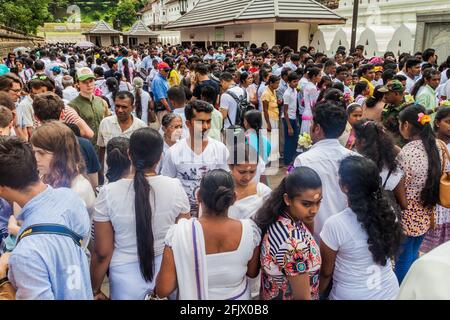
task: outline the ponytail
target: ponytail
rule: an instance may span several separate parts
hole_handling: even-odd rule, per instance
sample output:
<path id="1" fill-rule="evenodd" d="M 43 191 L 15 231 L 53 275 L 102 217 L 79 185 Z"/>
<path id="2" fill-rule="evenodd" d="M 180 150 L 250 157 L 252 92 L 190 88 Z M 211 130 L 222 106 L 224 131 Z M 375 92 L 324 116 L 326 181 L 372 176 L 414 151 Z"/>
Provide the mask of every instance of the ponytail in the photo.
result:
<path id="1" fill-rule="evenodd" d="M 154 239 L 152 227 L 152 211 L 149 197 L 151 188 L 145 176 L 144 169 L 144 164 L 139 160 L 134 170 L 136 170 L 133 183 L 135 194 L 135 209 L 136 227 L 137 245 L 141 274 L 146 281 L 152 281 L 154 276 L 154 247 L 153 245 Z"/>
<path id="2" fill-rule="evenodd" d="M 122 63 L 124 67 L 124 74 L 127 82 L 130 83 L 131 81 L 130 77 L 129 64 L 128 59 L 124 58 L 123 60 L 122 58 Z"/>
<path id="3" fill-rule="evenodd" d="M 161 136 L 156 130 L 149 128 L 142 128 L 137 130 L 131 135 L 130 142 L 130 154 L 135 171 L 133 184 L 135 193 L 135 202 L 134 200 L 135 210 L 137 247 L 140 269 L 143 278 L 147 281 L 152 281 L 155 275 L 154 264 L 154 238 L 152 224 L 152 209 L 150 203 L 150 197 L 151 187 L 145 175 L 145 170 L 152 168 L 156 165 L 161 156 L 163 148 L 163 141 Z"/>
<path id="4" fill-rule="evenodd" d="M 142 89 L 140 88 L 136 88 L 135 102 L 135 106 L 136 114 L 139 119 L 142 119 L 142 110 L 143 112 L 142 103 L 142 96 L 141 98 L 142 91 L 141 93 Z"/>

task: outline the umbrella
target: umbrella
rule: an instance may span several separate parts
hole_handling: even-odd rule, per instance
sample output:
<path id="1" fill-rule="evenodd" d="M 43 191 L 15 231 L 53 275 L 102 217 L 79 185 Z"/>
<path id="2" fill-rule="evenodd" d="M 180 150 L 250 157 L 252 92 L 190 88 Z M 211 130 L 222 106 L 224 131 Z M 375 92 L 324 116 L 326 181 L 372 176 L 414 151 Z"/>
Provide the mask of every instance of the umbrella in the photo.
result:
<path id="1" fill-rule="evenodd" d="M 20 52 L 24 53 L 30 50 L 30 48 L 22 47 L 18 47 L 14 49 L 13 52 L 16 53 L 19 51 L 22 51 Z"/>
<path id="2" fill-rule="evenodd" d="M 78 47 L 82 49 L 86 49 L 88 48 L 95 47 L 95 44 L 91 43 L 93 42 L 85 41 L 79 41 L 81 42 L 77 42 L 74 46 L 74 47 Z"/>

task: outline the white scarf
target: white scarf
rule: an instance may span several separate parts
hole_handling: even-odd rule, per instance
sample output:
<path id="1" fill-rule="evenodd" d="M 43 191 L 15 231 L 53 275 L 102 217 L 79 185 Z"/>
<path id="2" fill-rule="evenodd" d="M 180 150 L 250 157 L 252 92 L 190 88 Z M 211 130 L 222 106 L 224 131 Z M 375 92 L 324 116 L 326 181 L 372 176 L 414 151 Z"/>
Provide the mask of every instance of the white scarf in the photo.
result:
<path id="1" fill-rule="evenodd" d="M 206 261 L 206 252 L 203 232 L 202 227 L 197 219 L 194 218 L 190 219 L 180 219 L 175 229 L 172 246 L 177 274 L 178 287 L 180 300 L 208 300 L 208 275 Z"/>

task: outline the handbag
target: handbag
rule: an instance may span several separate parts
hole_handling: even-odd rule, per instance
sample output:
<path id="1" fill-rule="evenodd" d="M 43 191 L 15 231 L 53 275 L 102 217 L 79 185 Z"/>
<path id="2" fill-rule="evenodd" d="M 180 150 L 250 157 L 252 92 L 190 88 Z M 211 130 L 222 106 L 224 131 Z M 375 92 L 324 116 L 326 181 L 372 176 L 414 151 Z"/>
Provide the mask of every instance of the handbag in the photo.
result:
<path id="1" fill-rule="evenodd" d="M 447 147 L 442 141 L 438 140 L 440 145 L 444 149 L 444 153 L 442 165 L 442 174 L 440 179 L 439 192 L 439 203 L 442 207 L 446 208 L 450 208 L 450 171 L 446 173 L 446 165 L 450 160 L 450 156 Z"/>

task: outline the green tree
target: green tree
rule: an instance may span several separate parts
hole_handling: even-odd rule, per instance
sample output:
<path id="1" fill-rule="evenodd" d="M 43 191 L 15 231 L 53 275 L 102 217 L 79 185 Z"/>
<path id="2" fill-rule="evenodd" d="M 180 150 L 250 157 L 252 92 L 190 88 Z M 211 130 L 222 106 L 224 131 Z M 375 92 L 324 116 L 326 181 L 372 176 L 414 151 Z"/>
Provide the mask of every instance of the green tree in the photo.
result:
<path id="1" fill-rule="evenodd" d="M 113 22 L 118 18 L 120 19 L 122 28 L 125 27 L 130 27 L 137 19 L 135 5 L 136 0 L 123 0 L 119 2 L 119 4 L 113 9 L 112 16 L 112 22 Z"/>
<path id="2" fill-rule="evenodd" d="M 14 1 L 6 0 L 0 0 L 0 24 L 1 24 L 24 31 L 28 34 L 36 34 L 37 28 L 45 22 L 53 19 L 53 17 L 48 10 L 49 4 L 54 2 L 51 0 L 18 0 Z"/>

